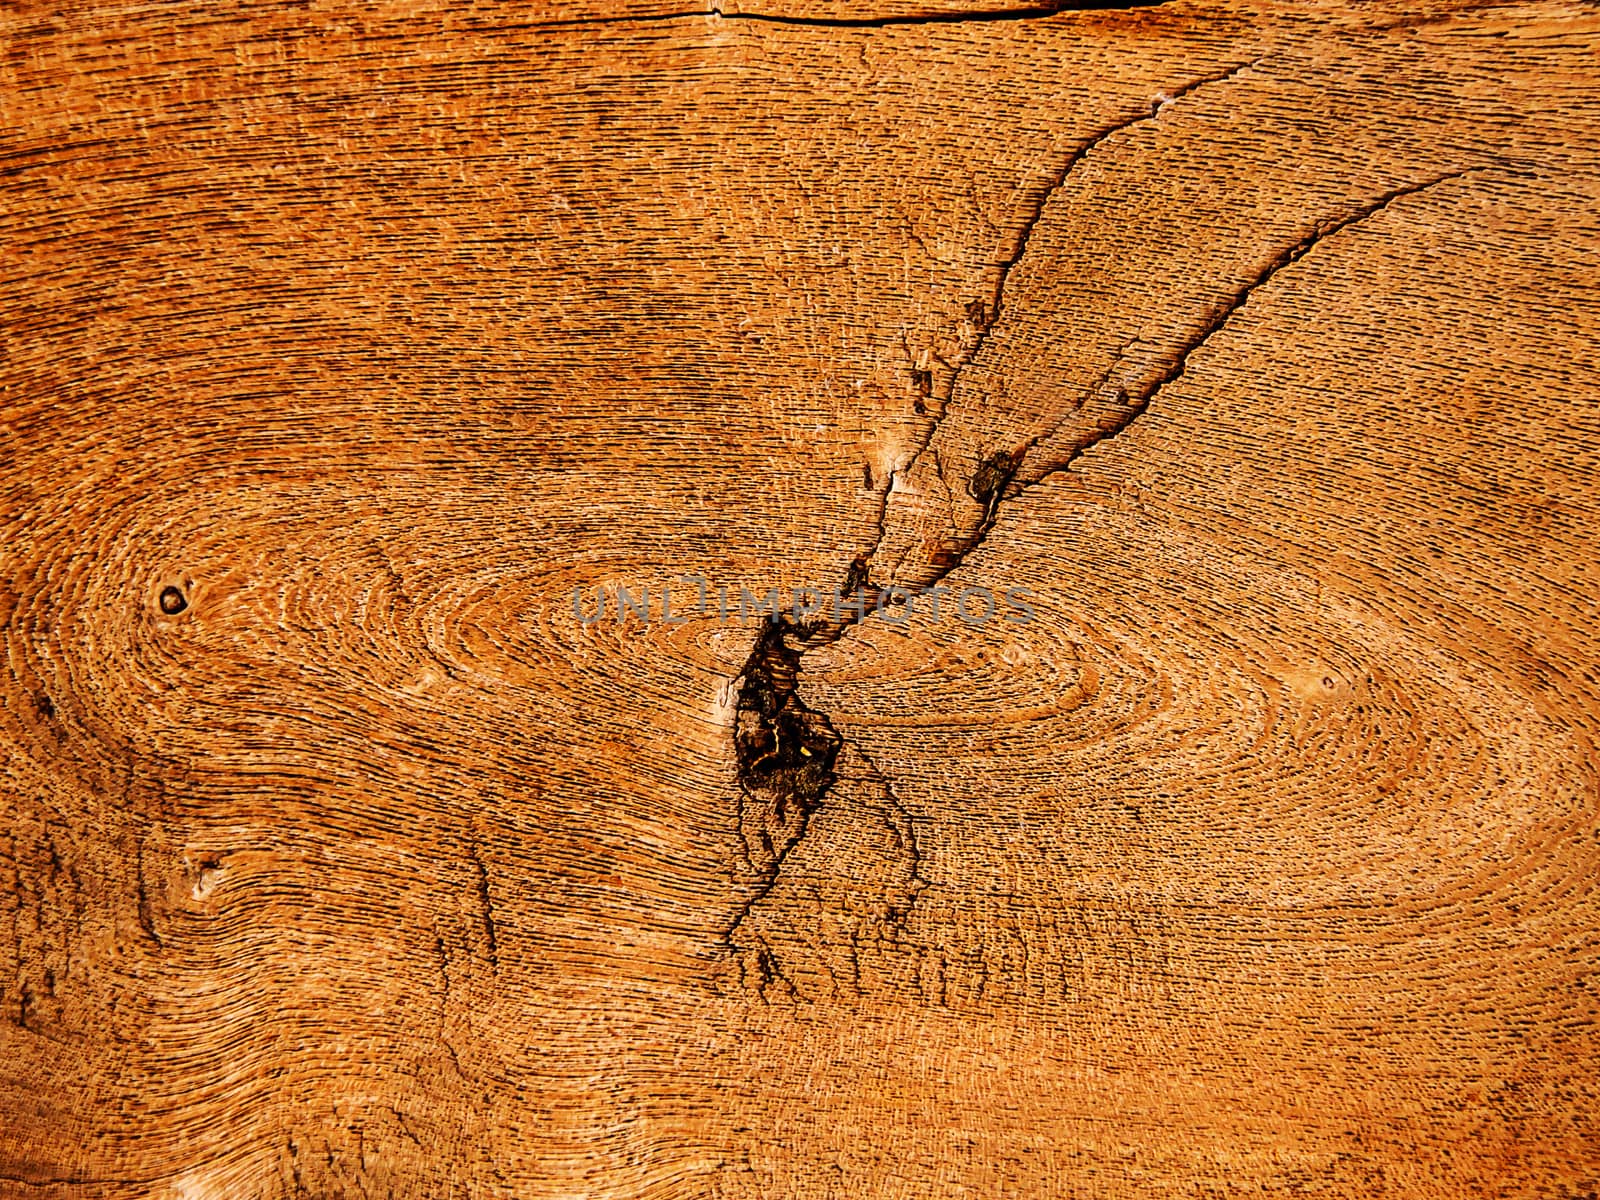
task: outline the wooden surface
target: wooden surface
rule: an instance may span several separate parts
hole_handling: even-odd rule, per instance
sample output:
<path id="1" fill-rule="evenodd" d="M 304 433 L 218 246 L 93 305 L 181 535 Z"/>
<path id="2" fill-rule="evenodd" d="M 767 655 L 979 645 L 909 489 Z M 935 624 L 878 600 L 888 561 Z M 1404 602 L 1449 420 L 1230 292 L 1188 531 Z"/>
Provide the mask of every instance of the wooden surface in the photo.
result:
<path id="1" fill-rule="evenodd" d="M 740 16 L 562 2 L 540 7 L 20 3 L 0 13 L 0 482 L 0 723 L 0 1195 L 8 1197 L 1533 1197 L 1578 1200 L 1599 1191 L 1597 493 L 1600 470 L 1600 9 L 1588 3 L 1170 5 L 1042 17 L 950 5 L 795 0 Z M 684 571 L 733 588 L 1029 587 L 1033 622 L 868 619 L 799 631 L 744 618 L 580 623 L 572 590 L 655 587 Z"/>

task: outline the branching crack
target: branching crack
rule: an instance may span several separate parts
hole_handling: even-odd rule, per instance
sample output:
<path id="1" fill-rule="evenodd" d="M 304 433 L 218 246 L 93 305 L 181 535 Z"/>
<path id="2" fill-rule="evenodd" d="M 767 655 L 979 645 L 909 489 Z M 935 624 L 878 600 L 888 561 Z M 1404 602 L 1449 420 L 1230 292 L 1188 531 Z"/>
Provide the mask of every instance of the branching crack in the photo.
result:
<path id="1" fill-rule="evenodd" d="M 835 764 L 844 740 L 825 715 L 806 706 L 798 693 L 804 652 L 834 642 L 878 608 L 926 591 L 950 575 L 991 532 L 1005 503 L 1050 476 L 1068 470 L 1087 451 L 1121 434 L 1146 411 L 1161 390 L 1181 376 L 1192 356 L 1223 328 L 1255 292 L 1326 239 L 1382 211 L 1395 201 L 1486 167 L 1465 168 L 1396 187 L 1338 217 L 1317 222 L 1302 238 L 1272 256 L 1248 279 L 1207 313 L 1199 328 L 1159 364 L 1148 380 L 1114 386 L 1110 413 L 1059 461 L 1023 471 L 1030 454 L 1065 425 L 1065 419 L 1011 451 L 996 451 L 981 459 L 967 488 L 980 513 L 974 524 L 935 552 L 924 573 L 906 589 L 886 589 L 872 582 L 872 559 L 884 544 L 894 483 L 931 447 L 962 367 L 971 362 L 1000 316 L 1008 277 L 1025 254 L 1045 207 L 1086 157 L 1118 132 L 1157 118 L 1166 105 L 1202 87 L 1229 80 L 1258 63 L 1258 59 L 1191 82 L 1159 98 L 1147 112 L 1106 127 L 1077 148 L 1034 199 L 1008 250 L 996 263 L 988 300 L 974 302 L 966 315 L 976 334 L 950 368 L 945 393 L 912 457 L 884 481 L 873 548 L 850 563 L 831 616 L 800 625 L 779 614 L 766 620 L 737 683 L 735 738 L 739 782 L 738 825 L 751 887 L 722 940 L 727 950 L 754 950 L 759 992 L 779 982 L 794 990 L 764 938 L 742 947 L 733 939 L 756 904 L 772 890 L 785 859 L 806 833 L 808 823 L 836 779 Z M 856 746 L 882 793 L 883 815 L 893 848 L 908 866 L 902 899 L 890 900 L 885 921 L 891 932 L 903 931 L 918 894 L 927 886 L 914 820 L 885 774 Z M 1121 357 L 1089 393 L 1112 390 Z"/>
<path id="2" fill-rule="evenodd" d="M 911 459 L 883 482 L 874 547 L 851 563 L 837 595 L 852 604 L 834 608 L 835 617 L 801 626 L 779 614 L 764 623 L 737 683 L 735 738 L 739 791 L 737 821 L 749 889 L 722 938 L 725 949 L 738 950 L 735 937 L 756 904 L 771 892 L 785 858 L 805 835 L 810 819 L 837 778 L 834 767 L 843 740 L 826 716 L 805 706 L 798 693 L 802 654 L 811 646 L 835 642 L 884 600 L 883 590 L 871 583 L 871 560 L 883 543 L 895 482 L 931 445 L 953 395 L 960 370 L 975 357 L 1001 314 L 1009 274 L 1022 258 L 1046 206 L 1086 156 L 1121 131 L 1157 118 L 1165 105 L 1210 84 L 1228 81 L 1259 59 L 1184 84 L 1154 101 L 1149 110 L 1107 126 L 1080 145 L 1033 200 L 1009 250 L 993 266 L 988 299 L 971 302 L 965 314 L 974 336 L 949 368 L 948 384 Z M 939 555 L 930 578 L 911 591 L 919 592 L 947 577 L 991 531 L 1026 452 L 1026 446 L 1013 452 L 997 451 L 981 462 L 967 490 L 983 509 L 980 523 Z M 886 824 L 911 863 L 906 902 L 890 909 L 890 925 L 901 929 L 924 882 L 914 823 L 886 777 L 865 756 L 884 794 Z M 763 995 L 772 978 L 764 943 L 757 956 Z"/>
<path id="3" fill-rule="evenodd" d="M 1056 173 L 1032 203 L 1016 234 L 1011 251 L 992 266 L 995 276 L 987 309 L 988 320 L 981 330 L 982 336 L 967 358 L 974 357 L 1001 313 L 1004 290 L 1011 272 L 1021 260 L 1050 200 L 1066 183 L 1074 170 L 1093 152 L 1116 135 L 1142 124 L 1156 120 L 1167 106 L 1207 86 L 1230 81 L 1244 71 L 1258 66 L 1262 60 L 1256 59 L 1236 64 L 1221 72 L 1197 78 L 1163 94 L 1150 104 L 1148 111 L 1110 124 L 1094 134 L 1069 155 Z"/>
<path id="4" fill-rule="evenodd" d="M 1052 198 L 1063 188 L 1076 168 L 1098 148 L 1122 132 L 1154 120 L 1169 105 L 1209 85 L 1230 81 L 1241 73 L 1260 64 L 1259 58 L 1231 65 L 1224 71 L 1196 78 L 1158 96 L 1145 111 L 1120 119 L 1098 130 L 1069 153 L 1055 173 L 1031 199 L 1008 249 L 989 269 L 988 299 L 969 303 L 965 316 L 973 329 L 972 337 L 951 365 L 948 384 L 910 457 L 902 466 L 890 472 L 881 492 L 874 544 L 865 556 L 870 560 L 880 548 L 887 532 L 888 511 L 896 477 L 908 474 L 931 445 L 952 401 L 961 369 L 976 358 L 1003 312 L 1005 290 L 1012 271 L 1025 255 L 1034 232 Z"/>

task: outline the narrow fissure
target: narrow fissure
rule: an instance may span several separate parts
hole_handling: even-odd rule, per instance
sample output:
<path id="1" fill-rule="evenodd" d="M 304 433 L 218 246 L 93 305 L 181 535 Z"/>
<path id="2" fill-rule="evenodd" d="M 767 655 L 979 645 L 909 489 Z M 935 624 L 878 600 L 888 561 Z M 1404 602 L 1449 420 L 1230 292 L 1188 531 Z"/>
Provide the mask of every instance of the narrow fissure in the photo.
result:
<path id="1" fill-rule="evenodd" d="M 529 22 L 519 27 L 538 29 L 642 23 L 659 23 L 701 18 L 823 29 L 869 29 L 942 24 L 997 23 L 1039 20 L 1082 12 L 1117 11 L 1159 7 L 1173 0 L 1074 0 L 1070 3 L 1026 5 L 974 11 L 939 11 L 863 17 L 825 17 L 756 12 L 726 11 L 715 5 L 708 9 L 676 10 L 657 12 L 586 15 Z"/>

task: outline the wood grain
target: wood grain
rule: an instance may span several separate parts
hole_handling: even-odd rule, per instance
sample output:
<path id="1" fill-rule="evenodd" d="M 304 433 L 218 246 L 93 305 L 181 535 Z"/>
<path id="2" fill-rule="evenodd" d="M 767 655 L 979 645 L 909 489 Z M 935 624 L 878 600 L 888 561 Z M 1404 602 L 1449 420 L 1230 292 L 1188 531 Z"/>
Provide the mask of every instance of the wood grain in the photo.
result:
<path id="1" fill-rule="evenodd" d="M 0 1195 L 23 1197 L 1538 1197 L 1577 1200 L 1600 1192 L 1597 1037 L 1600 367 L 1600 11 L 1588 3 L 1171 4 L 1047 15 L 963 3 L 728 7 L 82 4 L 19 2 L 2 21 L 0 687 Z M 583 623 L 571 600 L 689 573 L 730 589 L 1030 588 L 1035 620 L 973 624 L 920 609 L 795 629 L 745 615 Z"/>

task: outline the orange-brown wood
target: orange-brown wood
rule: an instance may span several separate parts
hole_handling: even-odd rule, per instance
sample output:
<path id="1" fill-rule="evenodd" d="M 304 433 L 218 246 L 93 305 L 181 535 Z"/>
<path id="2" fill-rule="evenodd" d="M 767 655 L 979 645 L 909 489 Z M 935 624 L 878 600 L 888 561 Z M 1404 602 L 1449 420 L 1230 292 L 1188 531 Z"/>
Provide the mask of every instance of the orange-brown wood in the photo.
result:
<path id="1" fill-rule="evenodd" d="M 1600 1189 L 1596 1009 L 1600 681 L 1596 615 L 1600 344 L 1600 12 L 1591 4 L 1184 4 L 1031 16 L 961 4 L 648 6 L 23 4 L 4 11 L 0 84 L 0 565 L 0 1197 L 719 1197 L 1591 1197 Z M 794 629 L 737 612 L 740 587 L 876 597 L 893 585 L 913 606 Z M 1034 619 L 961 620 L 961 589 L 1021 589 Z M 707 580 L 709 611 L 661 621 L 659 592 L 683 574 Z M 586 620 L 619 589 L 652 591 L 650 618 Z"/>

